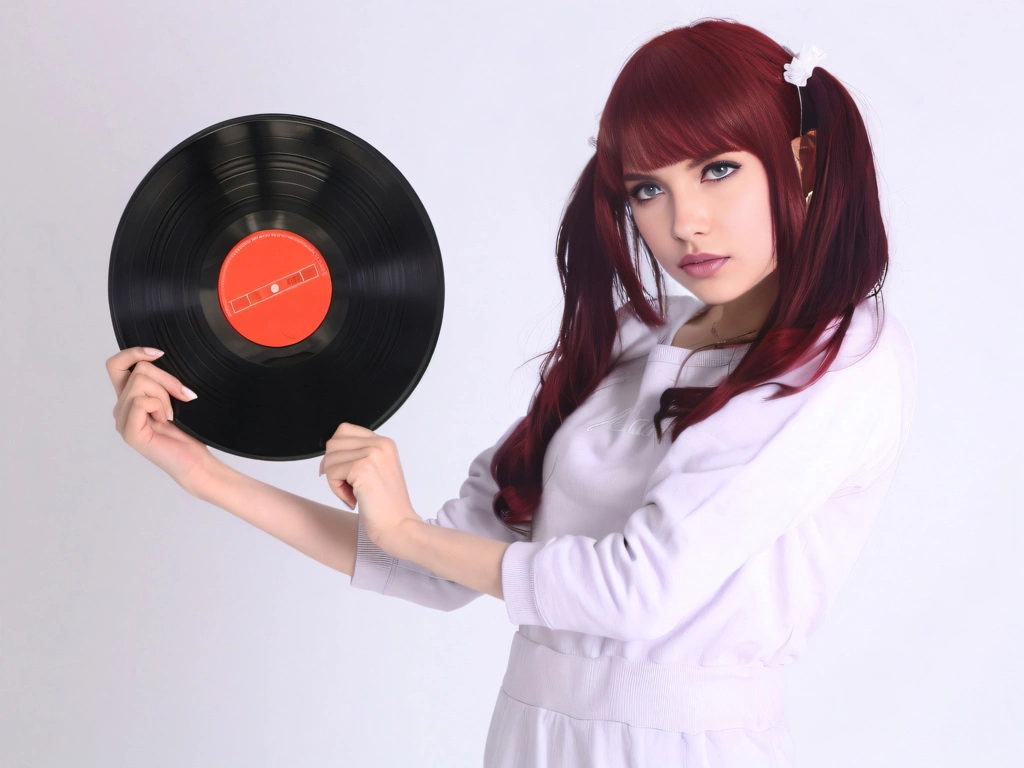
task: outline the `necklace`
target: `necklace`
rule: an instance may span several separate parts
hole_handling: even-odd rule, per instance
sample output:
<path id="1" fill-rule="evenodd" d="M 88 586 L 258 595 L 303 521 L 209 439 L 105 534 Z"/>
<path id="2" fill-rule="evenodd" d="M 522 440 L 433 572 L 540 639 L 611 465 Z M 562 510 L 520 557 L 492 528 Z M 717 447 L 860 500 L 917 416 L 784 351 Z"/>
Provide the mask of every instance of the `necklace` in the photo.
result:
<path id="1" fill-rule="evenodd" d="M 715 344 L 719 344 L 734 340 L 743 336 L 748 335 L 752 333 L 756 333 L 757 329 L 750 331 L 746 332 L 733 337 L 715 342 Z M 712 323 L 711 331 L 716 337 L 718 336 L 717 332 L 715 328 L 717 321 Z"/>

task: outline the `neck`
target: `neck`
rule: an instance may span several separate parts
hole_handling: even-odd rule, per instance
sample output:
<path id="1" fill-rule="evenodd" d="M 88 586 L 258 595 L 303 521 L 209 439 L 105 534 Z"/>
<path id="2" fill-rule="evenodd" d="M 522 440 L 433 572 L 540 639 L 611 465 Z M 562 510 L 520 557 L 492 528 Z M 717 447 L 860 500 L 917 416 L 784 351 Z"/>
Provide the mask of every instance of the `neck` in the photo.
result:
<path id="1" fill-rule="evenodd" d="M 737 336 L 753 338 L 754 332 L 760 330 L 777 295 L 777 278 L 774 270 L 770 275 L 744 294 L 728 302 L 711 306 L 704 317 L 709 329 L 714 325 L 716 337 L 724 340 Z"/>

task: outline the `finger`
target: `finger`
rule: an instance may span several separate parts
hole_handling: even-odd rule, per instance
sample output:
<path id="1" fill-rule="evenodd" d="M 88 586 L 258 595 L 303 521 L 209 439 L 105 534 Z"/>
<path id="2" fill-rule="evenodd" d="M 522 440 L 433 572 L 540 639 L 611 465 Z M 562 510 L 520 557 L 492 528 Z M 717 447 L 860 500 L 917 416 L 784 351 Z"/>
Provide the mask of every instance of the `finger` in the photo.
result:
<path id="1" fill-rule="evenodd" d="M 152 398 L 161 403 L 161 409 L 158 420 L 171 420 L 173 416 L 169 394 L 160 384 L 145 375 L 136 375 L 131 385 L 124 390 L 115 409 L 115 422 L 119 432 L 123 429 L 129 418 L 129 413 L 132 407 L 132 403 L 139 398 Z"/>
<path id="2" fill-rule="evenodd" d="M 324 455 L 323 466 L 320 475 L 326 475 L 329 487 L 353 509 L 357 502 L 352 485 L 347 480 L 350 471 L 355 462 L 365 457 L 365 452 L 361 451 L 350 452 L 351 455 L 339 457 L 339 454 Z"/>
<path id="3" fill-rule="evenodd" d="M 343 500 L 347 502 L 350 508 L 350 510 L 355 508 L 357 501 L 353 487 L 346 480 L 339 489 L 339 493 L 342 493 L 344 498 Z"/>
<path id="4" fill-rule="evenodd" d="M 365 434 L 352 434 L 332 437 L 325 442 L 326 453 L 342 450 L 350 450 L 380 443 L 380 442 L 389 440 L 389 438 L 377 435 L 371 431 L 367 430 Z"/>
<path id="5" fill-rule="evenodd" d="M 353 487 L 346 481 L 342 480 L 338 485 L 332 485 L 332 489 L 341 500 L 348 505 L 350 510 L 354 509 L 357 502 Z"/>
<path id="6" fill-rule="evenodd" d="M 171 406 L 170 397 L 165 388 L 154 379 L 145 374 L 144 370 L 137 369 L 132 375 L 127 386 L 122 392 L 113 410 L 113 414 L 118 427 L 123 426 L 127 417 L 127 412 L 133 399 L 139 396 L 151 396 L 159 398 L 165 405 L 163 412 L 165 419 L 173 419 L 173 412 Z"/>
<path id="7" fill-rule="evenodd" d="M 134 347 L 122 351 L 107 361 L 107 368 L 116 391 L 120 397 L 131 376 L 137 371 L 143 372 L 163 386 L 173 397 L 187 402 L 197 398 L 196 393 L 184 386 L 181 381 L 171 374 L 163 369 L 158 367 L 151 362 L 164 353 L 151 355 L 145 350 L 159 351 L 146 347 Z"/>
<path id="8" fill-rule="evenodd" d="M 344 422 L 339 425 L 334 434 L 335 437 L 345 436 L 376 435 L 373 431 L 360 425 Z"/>
<path id="9" fill-rule="evenodd" d="M 124 429 L 120 431 L 124 440 L 133 446 L 148 442 L 152 439 L 152 430 L 149 420 L 151 416 L 158 421 L 166 420 L 163 417 L 165 405 L 159 398 L 155 397 L 142 396 L 134 399 L 127 415 Z"/>
<path id="10" fill-rule="evenodd" d="M 110 379 L 118 396 L 120 395 L 127 383 L 132 371 L 132 367 L 141 360 L 151 361 L 163 355 L 163 351 L 148 347 L 134 346 L 120 351 L 106 360 L 105 365 Z"/>
<path id="11" fill-rule="evenodd" d="M 136 363 L 132 374 L 136 376 L 145 375 L 154 380 L 172 396 L 179 400 L 187 402 L 196 399 L 196 393 L 184 386 L 181 381 L 170 373 L 158 367 L 148 360 L 141 360 Z"/>
<path id="12" fill-rule="evenodd" d="M 374 446 L 362 446 L 354 449 L 342 450 L 333 450 L 326 453 L 321 462 L 320 471 L 321 475 L 329 473 L 346 477 L 355 462 L 370 455 L 374 449 Z"/>

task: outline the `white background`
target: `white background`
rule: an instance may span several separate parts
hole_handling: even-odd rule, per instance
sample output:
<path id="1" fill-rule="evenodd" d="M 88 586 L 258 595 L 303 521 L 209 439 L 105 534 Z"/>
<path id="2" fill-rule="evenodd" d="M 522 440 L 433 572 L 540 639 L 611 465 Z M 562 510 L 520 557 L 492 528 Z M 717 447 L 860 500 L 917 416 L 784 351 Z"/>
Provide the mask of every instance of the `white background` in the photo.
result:
<path id="1" fill-rule="evenodd" d="M 0 764 L 7 766 L 478 766 L 513 632 L 503 603 L 487 596 L 449 614 L 348 587 L 348 579 L 212 505 L 193 499 L 121 440 L 110 417 L 115 398 L 102 363 L 117 350 L 107 303 L 107 267 L 114 230 L 131 193 L 156 161 L 175 144 L 216 121 L 264 111 L 309 115 L 347 129 L 382 151 L 410 181 L 431 216 L 445 260 L 446 300 L 441 336 L 425 376 L 399 412 L 377 431 L 397 440 L 414 506 L 426 518 L 456 494 L 471 459 L 524 412 L 536 381 L 536 355 L 552 345 L 562 310 L 553 249 L 562 207 L 587 158 L 607 92 L 629 54 L 656 33 L 707 15 L 750 23 L 792 49 L 815 43 L 829 54 L 823 65 L 855 93 L 873 138 L 892 252 L 885 301 L 912 334 L 920 365 L 919 405 L 909 443 L 877 526 L 827 621 L 788 673 L 787 712 L 800 766 L 1010 766 L 1022 762 L 1021 510 L 1021 190 L 1020 10 L 1008 3 L 815 2 L 321 2 L 52 2 L 6 0 L 0 8 L 0 252 L 2 263 L 0 377 Z M 319 461 L 261 462 L 217 454 L 249 475 L 325 503 L 338 504 L 317 471 Z"/>

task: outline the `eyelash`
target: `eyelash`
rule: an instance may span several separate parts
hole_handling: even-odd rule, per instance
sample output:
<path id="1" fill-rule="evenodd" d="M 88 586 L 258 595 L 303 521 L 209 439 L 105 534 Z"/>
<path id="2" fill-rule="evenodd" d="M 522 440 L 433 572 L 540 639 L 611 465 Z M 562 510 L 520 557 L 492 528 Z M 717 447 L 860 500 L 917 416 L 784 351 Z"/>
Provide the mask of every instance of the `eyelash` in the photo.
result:
<path id="1" fill-rule="evenodd" d="M 644 199 L 636 196 L 640 189 L 650 186 L 657 186 L 654 184 L 645 182 L 637 185 L 629 192 L 629 197 L 637 204 L 642 205 L 651 201 L 654 197 Z M 725 168 L 740 169 L 739 164 L 729 161 L 719 161 L 705 166 L 702 173 L 702 178 L 704 173 L 713 168 Z M 730 173 L 718 178 L 710 179 L 713 182 L 720 182 L 734 175 L 734 173 Z"/>

